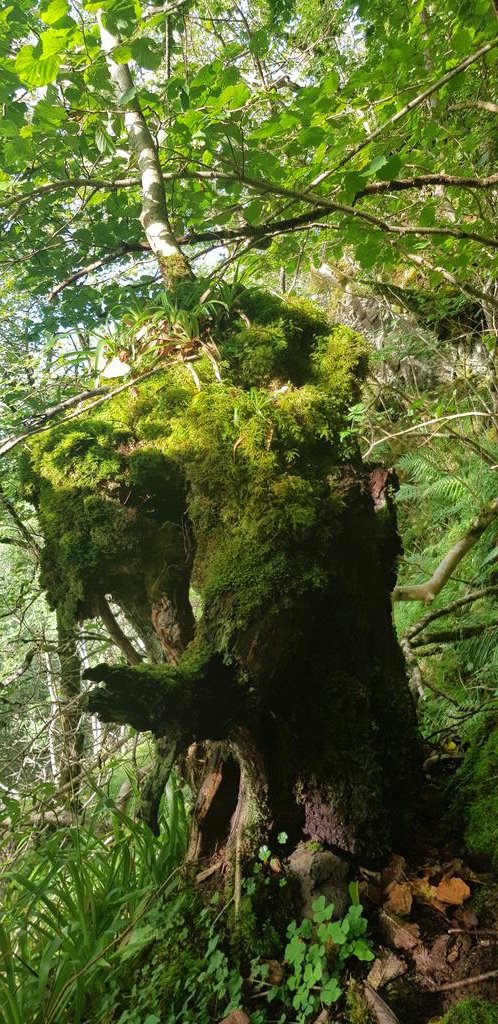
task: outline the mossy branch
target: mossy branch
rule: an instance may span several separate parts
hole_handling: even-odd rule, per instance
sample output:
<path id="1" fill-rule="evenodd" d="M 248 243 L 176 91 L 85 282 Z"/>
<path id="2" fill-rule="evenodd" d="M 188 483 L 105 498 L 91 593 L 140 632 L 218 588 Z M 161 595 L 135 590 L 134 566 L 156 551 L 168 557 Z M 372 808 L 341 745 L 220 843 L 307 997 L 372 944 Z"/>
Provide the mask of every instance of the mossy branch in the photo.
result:
<path id="1" fill-rule="evenodd" d="M 150 731 L 158 737 L 169 736 L 178 738 L 182 746 L 201 740 L 220 740 L 226 738 L 234 724 L 243 720 L 245 705 L 243 690 L 235 682 L 233 670 L 224 665 L 219 657 L 215 656 L 203 662 L 199 657 L 187 654 L 179 665 L 145 666 L 125 668 L 100 664 L 85 671 L 84 677 L 100 684 L 87 695 L 87 710 L 97 715 L 102 721 L 130 725 L 139 731 Z"/>

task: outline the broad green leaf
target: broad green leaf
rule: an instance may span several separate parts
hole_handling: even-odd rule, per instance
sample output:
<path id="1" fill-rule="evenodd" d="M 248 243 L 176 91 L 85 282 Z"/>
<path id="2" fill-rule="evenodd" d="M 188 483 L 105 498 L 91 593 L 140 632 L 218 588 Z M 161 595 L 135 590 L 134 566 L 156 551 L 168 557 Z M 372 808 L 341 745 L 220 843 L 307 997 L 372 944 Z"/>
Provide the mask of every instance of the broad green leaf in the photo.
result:
<path id="1" fill-rule="evenodd" d="M 153 39 L 146 37 L 140 37 L 131 41 L 131 50 L 133 59 L 141 66 L 147 69 L 152 70 L 159 68 L 163 60 L 163 51 L 161 45 Z"/>
<path id="2" fill-rule="evenodd" d="M 61 48 L 55 45 L 55 38 L 49 42 L 48 52 L 38 44 L 36 48 L 30 45 L 22 47 L 16 58 L 15 67 L 20 79 L 28 85 L 37 87 L 45 85 L 56 80 L 62 59 Z"/>
<path id="3" fill-rule="evenodd" d="M 391 180 L 397 177 L 402 166 L 402 162 L 400 158 L 397 154 L 394 154 L 380 167 L 376 174 L 377 179 L 386 181 Z"/>
<path id="4" fill-rule="evenodd" d="M 55 24 L 68 15 L 69 11 L 69 4 L 68 0 L 51 0 L 47 5 L 43 5 L 40 15 L 41 20 L 46 24 L 51 25 Z"/>

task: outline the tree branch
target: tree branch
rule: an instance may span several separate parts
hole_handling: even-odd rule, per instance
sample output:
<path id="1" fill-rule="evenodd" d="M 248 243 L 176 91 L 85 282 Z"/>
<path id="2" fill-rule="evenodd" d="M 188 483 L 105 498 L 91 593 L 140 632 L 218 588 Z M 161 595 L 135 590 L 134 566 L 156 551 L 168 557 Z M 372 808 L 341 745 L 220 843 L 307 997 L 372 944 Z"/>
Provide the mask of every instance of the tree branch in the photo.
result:
<path id="1" fill-rule="evenodd" d="M 447 109 L 449 111 L 465 109 L 477 109 L 496 114 L 498 114 L 498 104 L 489 101 L 479 100 L 469 100 L 450 105 Z"/>
<path id="2" fill-rule="evenodd" d="M 127 107 L 124 118 L 131 149 L 140 171 L 142 194 L 142 211 L 140 219 L 152 251 L 157 258 L 166 287 L 171 287 L 175 282 L 193 276 L 189 264 L 176 242 L 169 219 L 166 201 L 163 175 L 157 149 L 138 101 L 133 93 L 134 85 L 128 64 L 117 64 L 112 57 L 112 52 L 119 44 L 119 40 L 109 30 L 105 23 L 105 17 L 100 10 L 97 17 L 102 45 L 119 104 Z"/>
<path id="3" fill-rule="evenodd" d="M 373 450 L 381 444 L 385 443 L 395 438 L 415 432 L 440 423 L 445 423 L 452 420 L 473 417 L 489 418 L 489 414 L 478 410 L 465 412 L 452 414 L 446 416 L 438 417 L 429 420 L 425 420 L 408 428 L 388 434 L 386 434 L 382 437 L 375 440 L 363 454 L 363 459 L 367 460 Z"/>
<path id="4" fill-rule="evenodd" d="M 34 658 L 37 652 L 37 648 L 33 648 L 27 652 L 21 665 L 17 669 L 1 680 L 1 686 L 6 687 L 18 680 L 29 669 Z"/>
<path id="5" fill-rule="evenodd" d="M 76 404 L 80 404 L 95 395 L 102 396 L 63 418 L 59 423 L 64 423 L 103 403 L 122 391 L 146 379 L 164 367 L 157 367 L 140 376 L 133 378 L 125 383 L 111 390 L 100 387 L 73 397 L 48 410 L 35 420 L 33 426 L 21 434 L 7 439 L 0 447 L 0 457 L 6 454 L 19 444 L 28 438 L 50 429 L 52 425 L 49 421 L 65 409 Z"/>
<path id="6" fill-rule="evenodd" d="M 30 531 L 27 527 L 16 509 L 14 504 L 5 494 L 2 487 L 0 485 L 0 502 L 5 508 L 17 529 L 23 538 L 28 549 L 34 554 L 36 558 L 39 558 L 41 550 L 40 546 Z"/>
<path id="7" fill-rule="evenodd" d="M 140 665 L 143 661 L 142 657 L 133 645 L 121 628 L 115 617 L 105 596 L 101 595 L 98 601 L 98 613 L 114 644 L 119 648 L 130 665 Z"/>
<path id="8" fill-rule="evenodd" d="M 52 288 L 47 297 L 48 301 L 52 301 L 61 291 L 81 278 L 84 277 L 108 264 L 132 254 L 141 253 L 150 257 L 152 255 L 149 247 L 142 243 L 127 243 L 113 252 L 108 254 L 77 270 Z"/>
<path id="9" fill-rule="evenodd" d="M 450 614 L 459 609 L 491 594 L 498 593 L 498 584 L 494 584 L 480 589 L 464 596 L 452 602 L 444 607 L 428 613 L 415 623 L 410 626 L 404 634 L 407 639 L 411 641 L 433 621 Z"/>
<path id="10" fill-rule="evenodd" d="M 498 188 L 498 175 L 493 175 L 481 178 L 434 173 L 408 178 L 374 182 L 367 185 L 356 194 L 356 200 L 369 195 L 374 195 L 389 192 L 402 191 L 415 188 L 421 188 L 429 185 L 486 190 Z"/>
<path id="11" fill-rule="evenodd" d="M 429 580 L 423 584 L 398 586 L 393 589 L 392 596 L 392 601 L 423 601 L 430 604 L 448 581 L 456 567 L 466 554 L 476 543 L 481 536 L 498 515 L 498 497 L 482 510 L 474 519 L 471 525 L 462 538 L 456 542 L 440 563 Z"/>
<path id="12" fill-rule="evenodd" d="M 397 123 L 415 108 L 419 106 L 438 91 L 452 79 L 479 60 L 498 45 L 498 38 L 488 43 L 456 65 L 434 83 L 411 100 L 402 108 L 370 134 L 365 140 L 349 151 L 333 169 L 319 175 L 312 183 L 311 188 L 315 187 L 337 170 L 341 168 L 382 134 L 389 127 Z"/>
<path id="13" fill-rule="evenodd" d="M 453 629 L 434 631 L 429 633 L 424 637 L 419 637 L 412 641 L 411 648 L 419 648 L 434 643 L 440 644 L 467 639 L 480 634 L 489 629 L 498 627 L 498 620 L 494 621 L 459 626 Z"/>

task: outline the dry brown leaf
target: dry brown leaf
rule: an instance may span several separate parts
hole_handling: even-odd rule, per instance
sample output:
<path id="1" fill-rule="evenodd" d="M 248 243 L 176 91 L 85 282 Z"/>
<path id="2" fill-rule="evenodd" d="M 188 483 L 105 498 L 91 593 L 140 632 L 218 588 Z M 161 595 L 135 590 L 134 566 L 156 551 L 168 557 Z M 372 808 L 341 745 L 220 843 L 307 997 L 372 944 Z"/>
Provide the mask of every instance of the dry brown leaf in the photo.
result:
<path id="1" fill-rule="evenodd" d="M 469 929 L 473 929 L 477 927 L 479 922 L 478 917 L 475 911 L 472 907 L 468 907 L 459 912 L 457 912 L 464 928 Z"/>
<path id="2" fill-rule="evenodd" d="M 268 974 L 266 980 L 270 985 L 278 986 L 282 982 L 284 975 L 284 971 L 282 966 L 278 960 L 274 959 L 270 959 L 266 961 L 268 968 Z"/>
<path id="3" fill-rule="evenodd" d="M 379 915 L 379 923 L 384 936 L 389 945 L 397 949 L 411 951 L 416 947 L 420 940 L 420 930 L 417 924 L 409 924 L 404 921 L 395 915 L 383 909 Z"/>
<path id="4" fill-rule="evenodd" d="M 383 890 L 387 888 L 387 886 L 393 882 L 399 882 L 403 880 L 406 866 L 406 861 L 403 856 L 396 854 L 392 854 L 388 865 L 383 870 L 381 874 L 381 889 Z"/>
<path id="5" fill-rule="evenodd" d="M 438 900 L 442 903 L 454 906 L 460 906 L 472 895 L 469 887 L 460 877 L 444 877 L 437 887 L 436 895 Z"/>
<path id="6" fill-rule="evenodd" d="M 249 1024 L 249 1018 L 245 1012 L 240 1010 L 234 1010 L 227 1016 L 229 1017 L 224 1018 L 221 1024 Z"/>
<path id="7" fill-rule="evenodd" d="M 401 917 L 409 916 L 412 905 L 412 891 L 409 882 L 391 882 L 387 887 L 385 891 L 387 898 L 384 903 L 385 909 Z"/>
<path id="8" fill-rule="evenodd" d="M 369 984 L 365 983 L 364 989 L 366 998 L 368 1005 L 374 1016 L 378 1024 L 400 1024 L 396 1016 L 387 1004 Z"/>
<path id="9" fill-rule="evenodd" d="M 381 952 L 374 962 L 367 977 L 367 982 L 373 989 L 377 990 L 403 974 L 407 971 L 407 964 L 393 953 L 389 949 Z"/>
<path id="10" fill-rule="evenodd" d="M 414 897 L 423 902 L 432 903 L 437 897 L 437 892 L 436 887 L 431 884 L 429 880 L 429 876 L 426 875 L 422 878 L 415 878 L 410 880 L 411 889 Z"/>

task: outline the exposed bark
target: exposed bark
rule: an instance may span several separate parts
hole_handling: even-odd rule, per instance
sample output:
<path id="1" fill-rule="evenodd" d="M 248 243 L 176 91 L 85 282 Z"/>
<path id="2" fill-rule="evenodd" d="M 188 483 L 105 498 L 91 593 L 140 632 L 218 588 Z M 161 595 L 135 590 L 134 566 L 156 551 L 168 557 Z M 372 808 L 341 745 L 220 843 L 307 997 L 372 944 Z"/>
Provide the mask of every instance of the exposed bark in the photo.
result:
<path id="1" fill-rule="evenodd" d="M 498 515 L 498 499 L 495 499 L 475 517 L 470 527 L 461 539 L 457 541 L 445 556 L 428 581 L 422 584 L 398 586 L 393 589 L 392 596 L 393 601 L 422 601 L 428 604 L 432 602 L 450 578 L 456 567 L 466 554 L 476 543 L 488 527 Z"/>
<path id="2" fill-rule="evenodd" d="M 49 755 L 52 777 L 58 787 L 61 781 L 59 770 L 59 751 L 60 737 L 58 725 L 60 711 L 59 710 L 59 701 L 56 688 L 53 669 L 50 654 L 46 651 L 44 656 L 46 671 L 47 685 L 50 701 L 50 718 L 48 726 L 48 737 Z"/>
<path id="3" fill-rule="evenodd" d="M 139 817 L 147 823 L 154 835 L 159 835 L 159 810 L 160 802 L 172 770 L 178 751 L 178 743 L 173 737 L 163 738 L 156 741 L 156 749 L 153 765 L 141 787 L 139 813 Z"/>
<path id="4" fill-rule="evenodd" d="M 118 103 L 126 107 L 124 118 L 131 148 L 140 172 L 142 189 L 142 211 L 140 219 L 152 251 L 157 258 L 166 288 L 170 287 L 179 281 L 192 276 L 188 262 L 177 244 L 170 224 L 165 195 L 164 182 L 157 149 L 138 101 L 129 95 L 134 85 L 128 64 L 117 64 L 112 57 L 112 50 L 119 45 L 119 40 L 106 26 L 104 13 L 99 12 L 97 16 L 102 44 L 112 80 L 115 86 Z"/>

